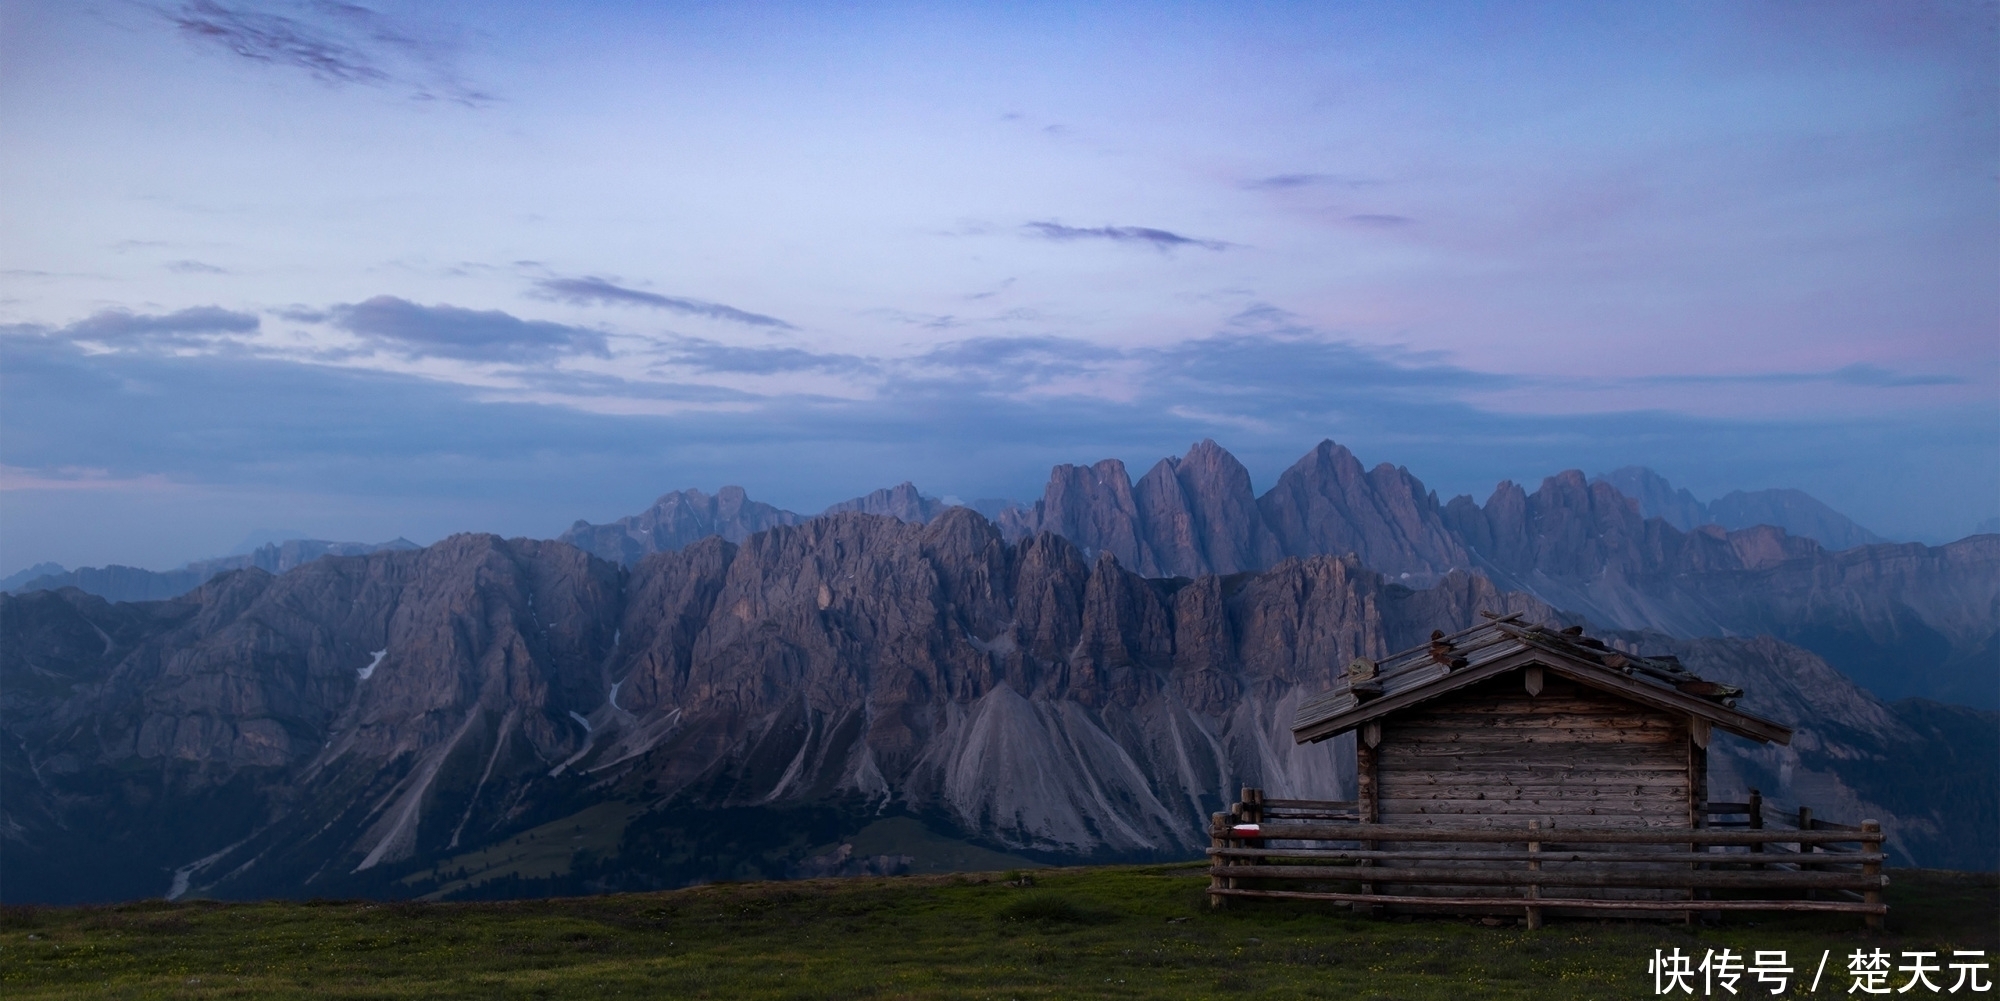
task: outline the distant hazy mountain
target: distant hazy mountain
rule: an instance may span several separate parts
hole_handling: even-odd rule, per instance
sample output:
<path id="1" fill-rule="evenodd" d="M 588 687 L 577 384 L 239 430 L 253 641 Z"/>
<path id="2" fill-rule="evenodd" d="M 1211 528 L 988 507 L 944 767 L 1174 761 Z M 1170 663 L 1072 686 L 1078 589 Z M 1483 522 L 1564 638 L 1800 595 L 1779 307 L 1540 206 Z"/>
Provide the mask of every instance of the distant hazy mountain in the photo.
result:
<path id="1" fill-rule="evenodd" d="M 388 550 L 409 550 L 419 548 L 408 540 L 400 538 L 379 544 L 300 539 L 262 544 L 249 553 L 196 561 L 174 570 L 156 571 L 118 565 L 67 570 L 56 564 L 42 564 L 7 579 L 0 590 L 16 593 L 74 587 L 114 602 L 164 600 L 185 594 L 219 574 L 252 566 L 276 575 L 327 555 L 353 556 Z M 25 577 L 45 567 L 53 567 L 53 571 Z"/>
<path id="2" fill-rule="evenodd" d="M 630 566 L 652 553 L 676 551 L 714 535 L 731 542 L 740 542 L 755 532 L 782 525 L 797 525 L 811 517 L 750 499 L 740 486 L 723 486 L 713 497 L 697 489 L 678 490 L 661 496 L 647 511 L 602 525 L 579 520 L 558 539 L 605 559 Z M 926 524 L 954 505 L 922 494 L 908 481 L 830 506 L 822 514 L 853 512 L 884 515 L 915 524 Z"/>
<path id="3" fill-rule="evenodd" d="M 1837 550 L 1889 542 L 1809 495 L 1796 489 L 1769 489 L 1750 492 L 1735 491 L 1706 505 L 1683 488 L 1675 488 L 1663 477 L 1646 467 L 1627 467 L 1593 478 L 1593 482 L 1608 482 L 1626 496 L 1638 500 L 1643 516 L 1661 518 L 1685 532 L 1709 523 L 1731 530 L 1767 525 L 1783 528 L 1788 534 L 1815 540 L 1828 549 Z"/>
<path id="4" fill-rule="evenodd" d="M 0 580 L 0 592 L 12 592 L 38 578 L 62 575 L 70 572 L 63 565 L 53 562 L 42 562 Z"/>
<path id="5" fill-rule="evenodd" d="M 828 515 L 846 512 L 856 512 L 889 516 L 911 524 L 927 524 L 953 505 L 937 498 L 923 496 L 912 483 L 906 481 L 894 487 L 878 490 L 864 496 L 831 505 L 822 513 Z"/>

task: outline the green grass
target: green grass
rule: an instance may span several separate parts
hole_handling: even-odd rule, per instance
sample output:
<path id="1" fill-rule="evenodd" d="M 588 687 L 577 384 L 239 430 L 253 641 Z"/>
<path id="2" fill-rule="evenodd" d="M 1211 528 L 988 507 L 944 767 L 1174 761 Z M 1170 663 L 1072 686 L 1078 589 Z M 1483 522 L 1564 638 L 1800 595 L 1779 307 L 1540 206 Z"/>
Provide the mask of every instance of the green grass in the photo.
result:
<path id="1" fill-rule="evenodd" d="M 1716 928 L 1642 922 L 1554 922 L 1537 932 L 1464 918 L 1370 920 L 1314 904 L 1236 902 L 1220 913 L 1207 909 L 1200 869 L 1167 866 L 1037 870 L 1029 877 L 995 873 L 714 885 L 672 892 L 493 903 L 145 902 L 103 907 L 9 907 L 0 912 L 0 995 L 12 1001 L 45 998 L 732 998 L 1454 998 L 1633 998 L 1653 994 L 1645 967 L 1655 948 L 1785 950 L 1809 972 L 1824 949 L 1835 954 L 1817 996 L 1847 997 L 1843 956 L 1857 948 L 1948 950 L 1979 947 L 2000 959 L 2000 881 L 1993 875 L 1896 871 L 1889 932 L 1871 938 L 1853 915 L 1735 916 Z"/>
<path id="2" fill-rule="evenodd" d="M 440 886 L 423 896 L 433 899 L 470 887 L 478 887 L 506 875 L 535 880 L 568 874 L 576 857 L 584 851 L 604 855 L 614 854 L 635 807 L 625 802 L 615 800 L 595 805 L 574 815 L 530 829 L 494 845 L 448 858 L 429 869 L 417 871 L 399 881 L 406 886 L 435 883 Z"/>

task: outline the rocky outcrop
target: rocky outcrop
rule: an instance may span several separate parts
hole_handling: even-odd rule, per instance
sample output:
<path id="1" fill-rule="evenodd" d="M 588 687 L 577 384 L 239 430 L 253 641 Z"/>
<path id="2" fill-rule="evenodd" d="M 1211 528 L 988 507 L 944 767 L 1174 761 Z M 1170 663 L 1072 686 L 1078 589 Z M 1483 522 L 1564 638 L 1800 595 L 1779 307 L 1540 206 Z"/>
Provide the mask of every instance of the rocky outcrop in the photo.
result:
<path id="1" fill-rule="evenodd" d="M 712 496 L 695 489 L 675 491 L 662 496 L 646 511 L 599 526 L 579 519 L 559 540 L 606 560 L 629 565 L 653 553 L 675 551 L 714 535 L 736 543 L 759 531 L 804 520 L 801 515 L 750 499 L 741 487 L 727 485 Z"/>

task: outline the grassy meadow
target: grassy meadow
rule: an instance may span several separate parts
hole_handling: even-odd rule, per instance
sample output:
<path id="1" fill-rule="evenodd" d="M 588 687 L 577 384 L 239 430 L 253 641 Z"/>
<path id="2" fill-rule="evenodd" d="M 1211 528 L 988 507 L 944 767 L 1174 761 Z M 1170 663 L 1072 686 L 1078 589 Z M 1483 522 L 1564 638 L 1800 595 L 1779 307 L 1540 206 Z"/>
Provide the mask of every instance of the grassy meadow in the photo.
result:
<path id="1" fill-rule="evenodd" d="M 1654 994 L 1646 963 L 1657 949 L 1785 950 L 1807 980 L 1824 949 L 1834 953 L 1816 996 L 1849 997 L 1844 956 L 1856 949 L 1983 949 L 2000 961 L 2000 876 L 1915 870 L 1895 871 L 1888 932 L 1872 937 L 1849 915 L 1732 915 L 1720 926 L 1553 920 L 1541 931 L 1461 917 L 1370 919 L 1318 904 L 1236 901 L 1220 912 L 1206 907 L 1204 872 L 1187 864 L 709 885 L 670 892 L 481 903 L 318 901 L 135 903 L 94 907 L 7 906 L 0 914 L 0 996 L 12 1001 L 81 998 L 790 998 L 1287 998 L 1634 998 Z M 1741 996 L 1770 996 L 1744 982 Z"/>

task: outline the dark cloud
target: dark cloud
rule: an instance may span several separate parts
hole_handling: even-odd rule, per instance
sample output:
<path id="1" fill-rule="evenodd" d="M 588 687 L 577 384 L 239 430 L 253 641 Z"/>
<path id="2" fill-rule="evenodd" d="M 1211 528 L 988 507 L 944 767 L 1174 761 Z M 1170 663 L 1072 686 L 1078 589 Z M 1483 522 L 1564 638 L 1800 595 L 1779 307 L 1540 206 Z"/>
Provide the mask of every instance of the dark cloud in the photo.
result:
<path id="1" fill-rule="evenodd" d="M 168 263 L 165 267 L 170 271 L 181 274 L 225 274 L 229 273 L 226 269 L 195 260 L 179 260 Z"/>
<path id="2" fill-rule="evenodd" d="M 1156 228 L 1130 226 L 1106 226 L 1090 228 L 1072 227 L 1049 221 L 1038 221 L 1025 224 L 1023 228 L 1042 238 L 1060 241 L 1089 240 L 1107 240 L 1116 242 L 1149 244 L 1159 249 L 1168 250 L 1192 246 L 1218 251 L 1228 248 L 1231 244 L 1221 241 L 1194 238 Z"/>
<path id="3" fill-rule="evenodd" d="M 70 339 L 123 347 L 181 347 L 210 345 L 223 335 L 252 333 L 259 329 L 260 321 L 256 316 L 211 306 L 185 309 L 170 314 L 154 315 L 136 314 L 121 310 L 103 311 L 60 329 L 57 333 Z"/>
<path id="4" fill-rule="evenodd" d="M 696 316 L 770 328 L 792 330 L 797 328 L 783 320 L 721 304 L 695 299 L 667 296 L 623 287 L 599 278 L 587 276 L 579 278 L 551 278 L 536 282 L 536 290 L 545 297 L 575 304 L 606 304 L 646 306 Z"/>
<path id="5" fill-rule="evenodd" d="M 454 68 L 455 46 L 444 40 L 426 36 L 366 6 L 337 0 L 309 0 L 281 5 L 288 13 L 276 13 L 240 3 L 227 4 L 213 0 L 191 0 L 163 13 L 186 37 L 256 62 L 299 69 L 326 83 L 408 87 L 414 96 L 425 99 L 448 99 L 471 107 L 491 102 L 493 97 L 462 80 Z"/>
<path id="6" fill-rule="evenodd" d="M 1414 220 L 1405 216 L 1390 214 L 1354 214 L 1346 217 L 1347 221 L 1360 225 L 1381 228 L 1390 228 L 1403 226 L 1411 224 Z"/>
<path id="7" fill-rule="evenodd" d="M 551 361 L 564 356 L 586 354 L 609 358 L 609 350 L 603 333 L 551 322 L 523 320 L 498 310 L 473 310 L 444 305 L 423 306 L 392 296 L 378 296 L 357 304 L 334 306 L 329 312 L 334 325 L 360 336 L 377 347 L 410 357 L 428 356 L 492 362 L 531 363 Z"/>

